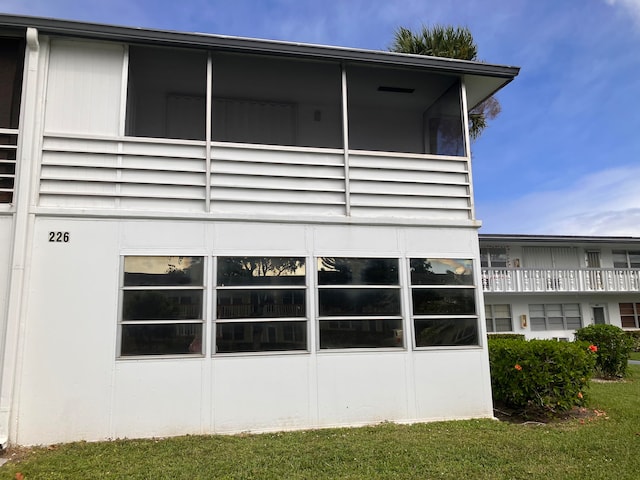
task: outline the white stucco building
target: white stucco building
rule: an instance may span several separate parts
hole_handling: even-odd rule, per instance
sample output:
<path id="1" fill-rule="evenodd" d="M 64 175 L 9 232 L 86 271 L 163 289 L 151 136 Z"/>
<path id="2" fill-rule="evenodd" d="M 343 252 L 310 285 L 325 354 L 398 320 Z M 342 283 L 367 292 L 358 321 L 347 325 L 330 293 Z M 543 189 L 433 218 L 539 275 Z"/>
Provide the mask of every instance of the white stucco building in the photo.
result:
<path id="1" fill-rule="evenodd" d="M 480 248 L 487 331 L 496 333 L 505 332 L 524 334 L 526 338 L 556 338 L 562 340 L 572 340 L 576 329 L 595 323 L 610 324 L 629 330 L 637 330 L 640 326 L 640 238 L 620 237 L 517 235 L 502 235 L 480 234 Z"/>
<path id="2" fill-rule="evenodd" d="M 516 67 L 380 52 L 1 15 L 0 32 L 0 443 L 35 444 L 80 440 L 294 429 L 393 421 L 404 422 L 492 416 L 481 272 L 470 163 L 467 111 L 511 81 L 519 73 Z"/>

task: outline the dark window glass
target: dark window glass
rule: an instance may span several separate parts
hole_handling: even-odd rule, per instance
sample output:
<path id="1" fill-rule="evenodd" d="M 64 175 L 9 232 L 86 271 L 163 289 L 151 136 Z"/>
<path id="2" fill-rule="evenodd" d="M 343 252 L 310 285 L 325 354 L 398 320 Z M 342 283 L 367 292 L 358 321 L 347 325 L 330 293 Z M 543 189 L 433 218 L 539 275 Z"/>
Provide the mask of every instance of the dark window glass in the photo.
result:
<path id="1" fill-rule="evenodd" d="M 443 155 L 465 155 L 465 149 L 459 77 L 434 74 L 430 72 L 376 66 L 348 65 L 347 70 L 347 80 L 349 123 L 349 145 L 351 149 L 375 151 L 438 154 Z"/>
<path id="2" fill-rule="evenodd" d="M 476 313 L 475 304 L 475 290 L 471 289 L 450 289 L 446 288 L 432 289 L 424 288 L 426 289 L 413 289 L 413 310 L 415 315 L 450 314 L 467 314 L 471 315 Z"/>
<path id="3" fill-rule="evenodd" d="M 217 285 L 222 286 L 250 286 L 273 285 L 306 285 L 305 272 L 305 258 L 273 257 L 222 257 L 218 259 L 217 276 Z"/>
<path id="4" fill-rule="evenodd" d="M 125 290 L 123 294 L 123 320 L 169 320 L 202 319 L 203 290 Z"/>
<path id="5" fill-rule="evenodd" d="M 11 177 L 5 177 L 1 176 L 2 174 L 1 172 L 0 174 L 0 189 L 13 189 L 14 183 L 14 179 Z"/>
<path id="6" fill-rule="evenodd" d="M 328 316 L 345 316 L 400 315 L 400 293 L 399 289 L 366 289 L 352 288 L 348 289 L 328 288 L 330 289 L 319 289 L 318 292 L 319 313 L 321 317 Z"/>
<path id="7" fill-rule="evenodd" d="M 615 268 L 628 268 L 628 263 L 626 251 L 622 250 L 614 250 L 612 251 L 613 263 Z"/>
<path id="8" fill-rule="evenodd" d="M 282 321 L 245 322 L 218 323 L 216 327 L 216 347 L 218 353 L 245 352 L 295 350 L 305 350 L 307 345 L 307 332 L 306 321 L 286 322 Z"/>
<path id="9" fill-rule="evenodd" d="M 640 318 L 640 303 L 620 303 L 619 306 L 621 318 L 621 324 L 623 328 L 638 328 L 640 324 L 639 322 Z"/>
<path id="10" fill-rule="evenodd" d="M 271 318 L 294 317 L 304 317 L 306 312 L 305 295 L 305 290 L 299 289 L 263 289 L 247 289 L 235 290 L 218 290 L 218 306 L 217 319 L 249 318 Z"/>
<path id="11" fill-rule="evenodd" d="M 5 128 L 14 129 L 18 128 L 23 71 L 24 49 L 24 42 L 20 39 L 4 38 L 0 38 L 0 128 Z"/>
<path id="12" fill-rule="evenodd" d="M 473 318 L 464 319 L 454 318 L 448 318 L 444 319 L 415 319 L 416 346 L 420 347 L 441 346 L 457 346 L 478 345 L 478 330 L 477 319 Z"/>
<path id="13" fill-rule="evenodd" d="M 629 256 L 629 267 L 632 268 L 640 268 L 640 251 L 630 251 L 628 252 Z"/>
<path id="14" fill-rule="evenodd" d="M 131 45 L 129 49 L 129 70 L 128 79 L 126 131 L 128 135 L 140 137 L 172 138 L 200 140 L 205 140 L 206 110 L 206 100 L 207 56 L 205 52 L 138 46 Z"/>
<path id="15" fill-rule="evenodd" d="M 121 356 L 144 355 L 185 354 L 193 353 L 202 354 L 202 323 L 192 324 L 128 324 L 122 325 L 122 333 Z"/>
<path id="16" fill-rule="evenodd" d="M 498 247 L 489 247 L 485 248 L 480 248 L 481 267 L 503 268 L 507 266 L 508 257 L 506 248 Z"/>
<path id="17" fill-rule="evenodd" d="M 261 144 L 342 148 L 341 99 L 341 77 L 339 65 L 332 62 L 323 62 L 263 55 L 247 55 L 236 53 L 224 54 L 217 51 L 213 58 L 214 72 L 212 84 L 212 140 L 216 141 Z"/>
<path id="18" fill-rule="evenodd" d="M 348 258 L 322 257 L 318 259 L 318 285 L 398 285 L 398 259 L 374 258 Z"/>
<path id="19" fill-rule="evenodd" d="M 402 319 L 384 319 L 382 320 L 328 320 L 320 321 L 320 348 L 325 349 L 348 348 L 354 348 L 403 347 L 403 340 Z"/>
<path id="20" fill-rule="evenodd" d="M 124 286 L 178 286 L 203 285 L 203 261 L 202 257 L 174 257 L 129 256 L 125 258 L 124 271 Z"/>
<path id="21" fill-rule="evenodd" d="M 467 259 L 448 259 L 429 258 L 425 259 L 410 259 L 411 277 L 411 283 L 414 285 L 473 285 L 473 272 L 472 261 Z"/>

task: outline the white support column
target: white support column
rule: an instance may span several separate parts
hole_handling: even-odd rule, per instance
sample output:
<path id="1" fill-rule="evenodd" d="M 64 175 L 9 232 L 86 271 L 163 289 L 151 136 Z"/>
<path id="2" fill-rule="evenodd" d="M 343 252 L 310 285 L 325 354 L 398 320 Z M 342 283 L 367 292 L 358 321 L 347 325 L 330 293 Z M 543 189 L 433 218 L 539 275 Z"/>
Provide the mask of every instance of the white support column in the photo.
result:
<path id="1" fill-rule="evenodd" d="M 472 173 L 470 140 L 469 127 L 469 116 L 465 83 L 464 78 L 460 78 L 461 115 L 463 123 L 463 131 L 465 150 L 465 155 L 467 164 L 469 204 L 469 218 L 472 220 L 476 219 L 474 197 Z"/>
<path id="2" fill-rule="evenodd" d="M 129 54 L 129 45 L 124 45 L 121 79 L 119 123 L 118 135 L 123 138 L 126 133 L 126 119 L 127 113 L 128 91 Z M 122 140 L 120 140 L 117 145 L 118 156 L 117 157 L 116 182 L 115 188 L 116 190 L 115 207 L 120 208 L 123 153 L 124 146 Z"/>
<path id="3" fill-rule="evenodd" d="M 28 28 L 26 34 L 26 45 L 17 154 L 17 169 L 19 173 L 14 194 L 16 209 L 13 234 L 11 268 L 10 272 L 7 323 L 2 335 L 4 348 L 0 384 L 0 447 L 5 448 L 15 435 L 16 417 L 15 410 L 16 400 L 14 396 L 19 379 L 19 370 L 22 333 L 25 328 L 25 313 L 27 300 L 25 295 L 31 249 L 33 241 L 32 236 L 34 216 L 30 211 L 31 187 L 36 183 L 31 180 L 37 169 L 36 160 L 40 158 L 39 152 L 38 109 L 41 103 L 39 96 L 39 65 L 40 47 L 37 29 Z"/>
<path id="4" fill-rule="evenodd" d="M 342 114 L 343 136 L 344 160 L 345 190 L 345 216 L 351 216 L 350 191 L 349 157 L 349 142 L 348 119 L 348 113 L 347 80 L 346 69 L 343 63 L 341 67 L 342 89 Z"/>
<path id="5" fill-rule="evenodd" d="M 210 213 L 211 195 L 211 163 L 212 113 L 212 90 L 213 72 L 212 57 L 210 52 L 207 59 L 206 90 L 206 116 L 205 123 L 206 127 L 205 140 L 206 171 L 205 176 L 205 211 Z"/>

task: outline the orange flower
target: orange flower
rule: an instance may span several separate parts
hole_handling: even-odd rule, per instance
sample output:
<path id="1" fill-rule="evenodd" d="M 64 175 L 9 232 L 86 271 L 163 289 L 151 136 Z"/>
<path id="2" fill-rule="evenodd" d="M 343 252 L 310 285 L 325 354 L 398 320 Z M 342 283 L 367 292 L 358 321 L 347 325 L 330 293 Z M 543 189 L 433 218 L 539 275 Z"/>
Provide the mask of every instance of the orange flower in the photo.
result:
<path id="1" fill-rule="evenodd" d="M 522 367 L 518 364 L 517 363 L 514 367 L 516 370 L 521 371 L 522 369 Z"/>
<path id="2" fill-rule="evenodd" d="M 582 399 L 583 397 L 583 396 L 582 392 L 578 392 L 577 397 L 578 395 L 578 398 Z"/>
<path id="3" fill-rule="evenodd" d="M 591 352 L 596 352 L 598 351 L 598 347 L 595 345 L 591 345 L 588 347 Z"/>

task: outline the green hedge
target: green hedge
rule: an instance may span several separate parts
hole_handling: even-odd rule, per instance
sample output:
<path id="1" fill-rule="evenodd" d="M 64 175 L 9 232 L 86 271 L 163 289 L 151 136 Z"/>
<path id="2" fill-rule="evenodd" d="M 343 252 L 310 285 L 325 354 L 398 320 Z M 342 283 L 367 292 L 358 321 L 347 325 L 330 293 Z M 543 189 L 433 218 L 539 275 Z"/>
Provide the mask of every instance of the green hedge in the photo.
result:
<path id="1" fill-rule="evenodd" d="M 599 324 L 597 325 L 590 325 L 577 330 L 575 334 L 576 340 L 589 342 L 597 347 L 596 372 L 598 375 L 606 378 L 620 378 L 626 375 L 629 357 L 633 344 L 633 339 L 620 328 L 613 325 Z"/>
<path id="2" fill-rule="evenodd" d="M 587 342 L 559 342 L 552 340 L 515 341 L 508 339 L 490 339 L 488 343 L 491 369 L 492 388 L 494 400 L 525 415 L 554 415 L 585 404 L 587 387 L 597 358 Z"/>
<path id="3" fill-rule="evenodd" d="M 632 351 L 635 352 L 640 352 L 640 330 L 634 330 L 632 331 L 625 331 L 626 335 L 631 338 L 632 346 Z"/>
<path id="4" fill-rule="evenodd" d="M 502 333 L 492 333 L 488 334 L 488 339 L 502 339 L 521 340 L 525 340 L 525 336 L 524 334 Z"/>

